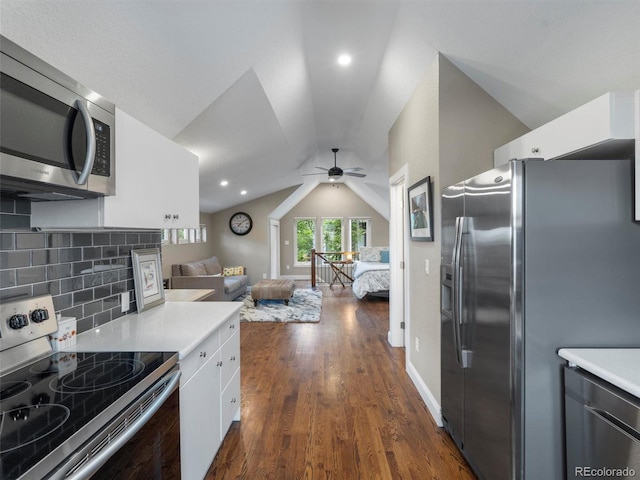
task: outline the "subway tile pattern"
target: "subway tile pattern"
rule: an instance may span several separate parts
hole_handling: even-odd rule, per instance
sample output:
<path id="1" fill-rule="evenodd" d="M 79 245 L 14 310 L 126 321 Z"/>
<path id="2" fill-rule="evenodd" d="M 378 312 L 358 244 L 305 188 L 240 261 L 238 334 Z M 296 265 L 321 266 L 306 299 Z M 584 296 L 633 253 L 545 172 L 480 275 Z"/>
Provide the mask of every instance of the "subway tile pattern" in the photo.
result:
<path id="1" fill-rule="evenodd" d="M 24 199 L 17 199 L 0 197 L 0 229 L 30 228 L 31 202 Z"/>
<path id="2" fill-rule="evenodd" d="M 23 296 L 52 295 L 56 312 L 77 318 L 79 334 L 121 317 L 120 294 L 126 291 L 130 292 L 130 312 L 136 312 L 135 292 L 131 259 L 131 250 L 146 248 L 161 248 L 161 231 L 41 232 L 31 232 L 27 230 L 1 229 L 0 234 L 0 302 Z"/>

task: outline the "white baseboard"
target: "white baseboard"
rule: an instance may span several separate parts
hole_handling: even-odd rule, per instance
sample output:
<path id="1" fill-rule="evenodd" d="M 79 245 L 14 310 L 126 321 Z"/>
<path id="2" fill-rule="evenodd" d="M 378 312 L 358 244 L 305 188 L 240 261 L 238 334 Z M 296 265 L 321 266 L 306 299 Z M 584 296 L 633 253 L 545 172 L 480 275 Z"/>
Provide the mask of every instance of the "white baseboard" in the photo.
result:
<path id="1" fill-rule="evenodd" d="M 406 370 L 409 376 L 412 380 L 434 420 L 439 427 L 443 426 L 441 407 L 411 362 L 407 360 Z"/>

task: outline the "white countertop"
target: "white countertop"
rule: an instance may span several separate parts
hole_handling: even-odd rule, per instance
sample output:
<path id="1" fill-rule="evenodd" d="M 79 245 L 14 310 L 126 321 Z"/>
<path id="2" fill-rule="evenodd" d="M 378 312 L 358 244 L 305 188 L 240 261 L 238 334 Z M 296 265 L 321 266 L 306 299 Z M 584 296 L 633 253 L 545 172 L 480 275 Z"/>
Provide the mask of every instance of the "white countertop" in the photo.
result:
<path id="1" fill-rule="evenodd" d="M 149 351 L 178 352 L 180 360 L 186 357 L 202 341 L 240 309 L 242 302 L 168 302 L 141 313 L 126 315 L 106 324 L 78 335 L 76 345 L 65 350 L 76 351 Z"/>
<path id="2" fill-rule="evenodd" d="M 640 398 L 640 355 L 640 348 L 566 348 L 559 350 L 558 355 L 562 358 L 622 389 Z"/>

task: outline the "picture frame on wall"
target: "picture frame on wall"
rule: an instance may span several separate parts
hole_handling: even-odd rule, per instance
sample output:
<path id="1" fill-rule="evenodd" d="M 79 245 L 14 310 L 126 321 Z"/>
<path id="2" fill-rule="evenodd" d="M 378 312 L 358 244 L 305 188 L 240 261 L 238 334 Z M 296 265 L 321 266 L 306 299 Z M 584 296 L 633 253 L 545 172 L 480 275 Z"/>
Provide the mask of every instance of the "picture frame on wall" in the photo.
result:
<path id="1" fill-rule="evenodd" d="M 159 248 L 132 250 L 131 252 L 137 311 L 142 312 L 165 302 L 164 290 L 160 252 Z"/>
<path id="2" fill-rule="evenodd" d="M 431 177 L 427 176 L 411 186 L 408 190 L 409 210 L 408 208 L 409 217 L 410 239 L 414 241 L 434 241 L 433 216 L 433 207 L 432 196 Z"/>

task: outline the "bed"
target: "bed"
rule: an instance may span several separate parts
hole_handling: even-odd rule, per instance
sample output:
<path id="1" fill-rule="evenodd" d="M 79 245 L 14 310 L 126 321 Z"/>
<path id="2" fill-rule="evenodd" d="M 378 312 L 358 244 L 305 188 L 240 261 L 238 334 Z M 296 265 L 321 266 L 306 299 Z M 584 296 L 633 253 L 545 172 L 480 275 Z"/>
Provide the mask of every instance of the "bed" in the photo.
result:
<path id="1" fill-rule="evenodd" d="M 388 297 L 390 280 L 389 261 L 389 252 L 388 247 L 361 247 L 359 254 L 359 259 L 354 266 L 352 291 L 357 298 L 361 299 L 368 295 Z"/>

